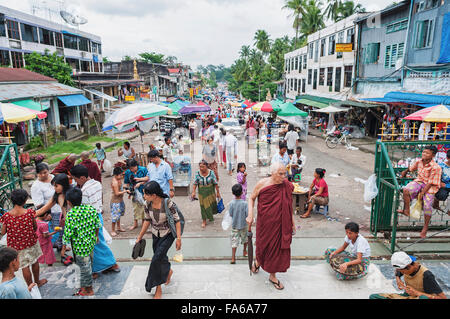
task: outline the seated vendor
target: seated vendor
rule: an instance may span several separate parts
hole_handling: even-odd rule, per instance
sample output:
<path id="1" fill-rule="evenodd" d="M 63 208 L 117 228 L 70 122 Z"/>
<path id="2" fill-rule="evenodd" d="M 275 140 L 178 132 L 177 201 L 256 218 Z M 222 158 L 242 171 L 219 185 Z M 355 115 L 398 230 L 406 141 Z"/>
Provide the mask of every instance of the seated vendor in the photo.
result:
<path id="1" fill-rule="evenodd" d="M 302 218 L 309 218 L 312 210 L 315 205 L 319 205 L 324 206 L 328 205 L 329 199 L 328 186 L 324 179 L 325 169 L 317 168 L 314 173 L 314 179 L 310 187 L 308 198 L 308 208 L 304 215 L 299 216 Z"/>
<path id="2" fill-rule="evenodd" d="M 350 222 L 345 225 L 346 236 L 344 240 L 344 244 L 338 249 L 332 248 L 328 248 L 325 252 L 325 259 L 329 264 L 332 257 L 337 255 L 345 257 L 343 263 L 339 265 L 339 272 L 336 272 L 336 276 L 338 280 L 343 280 L 358 279 L 366 275 L 367 275 L 370 262 L 371 249 L 369 243 L 363 236 L 359 234 L 359 225 L 353 222 Z M 362 266 L 362 270 L 350 275 L 346 275 L 347 268 L 352 265 L 360 265 Z M 350 252 L 344 251 L 348 247 L 350 248 Z"/>
<path id="3" fill-rule="evenodd" d="M 416 258 L 408 255 L 404 252 L 400 251 L 393 254 L 391 258 L 391 264 L 396 271 L 395 275 L 398 289 L 405 291 L 401 294 L 393 293 L 387 293 L 373 294 L 369 296 L 369 299 L 448 299 L 437 282 L 433 274 L 427 268 L 416 261 Z M 404 277 L 404 282 L 400 279 Z"/>
<path id="4" fill-rule="evenodd" d="M 292 181 L 297 182 L 301 180 L 301 175 L 303 168 L 306 163 L 306 156 L 302 155 L 302 147 L 298 146 L 296 149 L 295 153 L 292 155 L 290 163 L 291 173 L 290 177 L 289 175 L 289 180 Z"/>

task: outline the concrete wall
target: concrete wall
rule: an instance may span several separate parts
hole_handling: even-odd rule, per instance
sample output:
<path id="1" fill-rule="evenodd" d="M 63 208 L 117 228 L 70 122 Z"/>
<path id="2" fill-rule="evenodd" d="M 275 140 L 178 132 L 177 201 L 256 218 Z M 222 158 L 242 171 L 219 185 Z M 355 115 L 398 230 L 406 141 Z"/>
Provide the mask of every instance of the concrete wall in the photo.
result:
<path id="1" fill-rule="evenodd" d="M 440 55 L 440 50 L 442 30 L 443 20 L 444 15 L 450 11 L 450 1 L 446 0 L 443 5 L 433 9 L 430 9 L 415 13 L 412 18 L 408 42 L 408 57 L 407 61 L 408 65 L 431 64 L 435 64 Z M 435 23 L 432 42 L 432 46 L 427 48 L 415 48 L 414 46 L 417 24 L 418 21 L 428 20 L 429 19 L 434 19 Z M 415 0 L 414 3 L 418 3 L 424 0 Z"/>

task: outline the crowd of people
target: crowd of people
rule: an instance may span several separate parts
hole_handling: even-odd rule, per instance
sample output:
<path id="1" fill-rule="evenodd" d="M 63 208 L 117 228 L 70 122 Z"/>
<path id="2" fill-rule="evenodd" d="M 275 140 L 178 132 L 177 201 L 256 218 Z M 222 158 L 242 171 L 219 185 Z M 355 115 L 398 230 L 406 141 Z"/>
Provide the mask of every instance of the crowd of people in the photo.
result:
<path id="1" fill-rule="evenodd" d="M 104 272 L 119 272 L 120 268 L 107 242 L 103 218 L 104 211 L 102 177 L 107 153 L 98 143 L 93 151 L 81 154 L 81 164 L 76 164 L 77 157 L 74 153 L 62 160 L 52 172 L 44 162 L 36 166 L 37 179 L 30 190 L 35 208 L 25 208 L 29 194 L 21 188 L 12 192 L 11 198 L 14 208 L 1 217 L 2 235 L 7 234 L 7 248 L 0 250 L 0 270 L 3 274 L 0 290 L 0 298 L 30 298 L 32 287 L 46 285 L 46 279 L 40 278 L 40 264 L 51 266 L 56 262 L 55 247 L 64 265 L 76 264 L 80 270 L 80 287 L 74 296 L 94 296 L 93 280 Z M 237 249 L 242 244 L 244 257 L 248 254 L 248 234 L 255 222 L 254 208 L 257 200 L 255 256 L 251 271 L 256 275 L 261 268 L 269 274 L 269 281 L 278 291 L 285 288 L 276 273 L 285 272 L 290 268 L 292 238 L 297 230 L 292 204 L 293 182 L 299 182 L 307 158 L 302 152 L 299 136 L 293 125 L 289 125 L 279 144 L 279 151 L 272 157 L 269 177 L 260 179 L 249 193 L 246 163 L 237 163 L 238 141 L 231 130 L 226 130 L 221 120 L 228 117 L 239 117 L 239 112 L 222 106 L 215 115 L 203 116 L 202 128 L 192 118 L 188 125 L 191 142 L 196 140 L 196 131 L 199 130 L 202 143 L 202 157 L 193 180 L 191 201 L 198 199 L 200 207 L 201 227 L 205 228 L 218 212 L 222 198 L 220 186 L 219 166 L 225 169 L 231 177 L 236 170 L 236 180 L 231 189 L 234 199 L 227 205 L 231 221 L 231 264 L 235 264 Z M 135 247 L 145 247 L 145 237 L 147 230 L 151 231 L 153 254 L 145 284 L 146 292 L 156 289 L 154 298 L 162 298 L 162 284 L 169 285 L 173 272 L 167 253 L 174 243 L 177 251 L 181 250 L 184 218 L 175 198 L 172 150 L 176 149 L 182 154 L 181 137 L 174 141 L 166 135 L 163 148 L 149 147 L 147 167 L 141 166 L 132 145 L 127 141 L 117 153 L 120 159 L 112 171 L 110 208 L 111 218 L 111 237 L 141 227 Z M 324 254 L 326 261 L 334 266 L 337 255 L 342 258 L 335 272 L 338 280 L 358 279 L 368 275 L 371 252 L 369 243 L 359 232 L 359 224 L 351 222 L 345 225 L 345 238 L 342 247 L 327 249 Z M 405 287 L 406 297 L 446 298 L 431 272 L 414 260 L 393 254 L 391 262 L 398 272 L 398 278 L 404 276 L 406 285 L 398 279 L 399 287 Z M 422 195 L 430 207 L 438 188 L 436 180 L 441 178 L 439 166 L 433 165 L 424 154 L 423 163 L 409 169 L 419 169 L 419 179 L 405 189 L 405 205 L 410 196 Z M 306 212 L 300 217 L 308 218 L 315 205 L 327 206 L 329 202 L 328 186 L 325 180 L 325 169 L 317 168 L 309 190 Z M 245 124 L 247 135 L 259 138 L 271 135 L 271 127 L 262 116 L 249 116 Z M 126 211 L 124 198 L 127 194 L 132 199 L 133 225 L 127 230 L 122 228 L 120 220 Z M 370 298 L 397 298 L 393 295 L 378 294 Z M 21 269 L 25 282 L 18 280 L 14 273 Z M 98 163 L 90 159 L 92 153 Z M 434 149 L 426 148 L 425 153 Z"/>

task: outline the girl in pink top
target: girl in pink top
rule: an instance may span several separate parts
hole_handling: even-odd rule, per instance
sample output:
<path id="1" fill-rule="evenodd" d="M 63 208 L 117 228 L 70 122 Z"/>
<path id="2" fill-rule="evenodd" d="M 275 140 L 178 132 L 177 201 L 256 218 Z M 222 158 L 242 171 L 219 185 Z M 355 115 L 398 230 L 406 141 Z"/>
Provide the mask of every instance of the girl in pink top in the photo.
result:
<path id="1" fill-rule="evenodd" d="M 42 252 L 42 254 L 37 261 L 41 264 L 46 264 L 51 267 L 56 261 L 54 250 L 53 251 L 52 236 L 59 231 L 55 231 L 49 234 L 49 227 L 48 222 L 52 220 L 51 211 L 47 211 L 43 215 L 36 218 L 37 228 L 36 232 Z"/>
<path id="2" fill-rule="evenodd" d="M 310 187 L 308 198 L 308 208 L 305 214 L 304 214 L 299 217 L 304 218 L 309 218 L 312 210 L 315 205 L 325 206 L 329 204 L 329 199 L 328 186 L 324 179 L 325 169 L 317 168 L 314 173 L 314 179 Z"/>

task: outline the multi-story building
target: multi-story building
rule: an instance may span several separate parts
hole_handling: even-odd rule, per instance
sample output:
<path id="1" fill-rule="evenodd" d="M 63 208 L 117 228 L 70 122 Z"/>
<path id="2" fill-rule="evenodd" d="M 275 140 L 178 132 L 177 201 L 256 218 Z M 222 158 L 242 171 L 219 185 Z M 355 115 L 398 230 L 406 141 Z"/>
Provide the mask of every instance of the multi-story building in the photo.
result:
<path id="1" fill-rule="evenodd" d="M 287 99 L 295 100 L 297 96 L 301 94 L 306 92 L 307 70 L 307 45 L 294 51 L 285 54 L 285 95 Z"/>
<path id="2" fill-rule="evenodd" d="M 356 65 L 354 93 L 353 97 L 371 98 L 373 97 L 384 96 L 387 92 L 401 90 L 401 86 L 402 68 L 404 60 L 405 44 L 408 30 L 410 7 L 410 0 L 406 0 L 386 8 L 369 16 L 364 17 L 356 21 L 359 31 L 358 37 L 359 43 L 356 59 Z"/>
<path id="3" fill-rule="evenodd" d="M 0 66 L 10 66 L 14 68 L 21 68 L 25 66 L 25 55 L 33 52 L 37 52 L 43 54 L 47 50 L 51 53 L 55 52 L 59 55 L 63 57 L 66 62 L 72 66 L 74 73 L 92 72 L 103 73 L 102 45 L 100 37 L 71 27 L 18 11 L 0 5 Z"/>
<path id="4" fill-rule="evenodd" d="M 349 94 L 352 88 L 356 49 L 358 45 L 356 36 L 358 27 L 354 23 L 355 20 L 367 15 L 369 13 L 357 13 L 333 24 L 308 36 L 307 69 L 307 77 L 306 90 L 310 95 L 341 100 L 345 99 Z M 336 44 L 351 44 L 350 49 L 346 50 L 348 52 L 336 52 Z"/>

